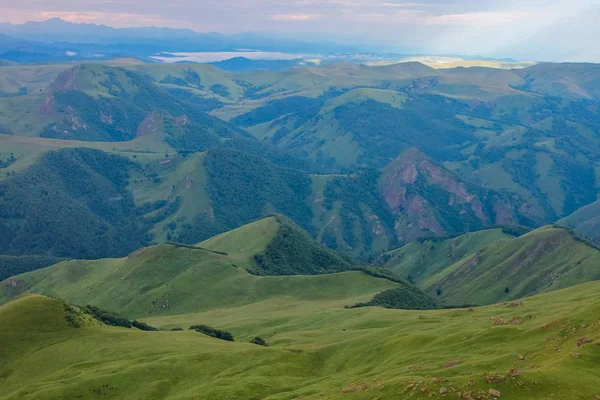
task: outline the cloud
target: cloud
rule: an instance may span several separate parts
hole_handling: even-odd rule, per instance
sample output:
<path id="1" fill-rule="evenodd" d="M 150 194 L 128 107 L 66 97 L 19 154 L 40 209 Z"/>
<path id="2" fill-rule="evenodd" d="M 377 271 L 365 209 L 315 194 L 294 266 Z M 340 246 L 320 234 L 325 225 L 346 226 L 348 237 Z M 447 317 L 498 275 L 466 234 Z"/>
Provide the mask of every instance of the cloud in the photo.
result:
<path id="1" fill-rule="evenodd" d="M 559 59 L 600 61 L 597 40 L 600 35 L 600 0 L 312 0 L 51 0 L 21 0 L 12 8 L 0 6 L 0 20 L 21 23 L 28 20 L 40 20 L 57 17 L 73 22 L 89 22 L 117 27 L 136 26 L 167 26 L 175 28 L 188 28 L 203 32 L 243 33 L 252 32 L 291 36 L 299 40 L 320 40 L 337 41 L 353 45 L 360 43 L 363 49 L 401 52 L 479 54 L 489 56 L 555 60 Z M 0 0 L 5 5 L 9 0 Z"/>
<path id="2" fill-rule="evenodd" d="M 76 23 L 85 23 L 104 24 L 116 27 L 141 27 L 148 26 L 167 27 L 174 26 L 191 28 L 195 25 L 187 21 L 167 19 L 158 15 L 154 15 L 131 13 L 84 12 L 59 11 L 39 11 L 42 20 L 53 18 L 60 18 L 66 21 Z"/>
<path id="3" fill-rule="evenodd" d="M 270 16 L 270 19 L 276 21 L 306 21 L 315 19 L 319 17 L 318 15 L 291 15 L 282 14 L 278 15 L 274 15 Z"/>
<path id="4" fill-rule="evenodd" d="M 87 11 L 83 12 L 79 11 L 54 11 L 46 10 L 34 11 L 0 8 L 0 15 L 10 15 L 13 17 L 6 22 L 21 23 L 28 21 L 44 21 L 53 18 L 59 18 L 66 21 L 74 23 L 85 23 L 102 24 L 118 28 L 127 27 L 143 27 L 147 26 L 168 27 L 191 28 L 195 27 L 195 24 L 185 20 L 165 18 L 157 14 L 146 14 L 109 12 Z M 108 3 L 110 0 L 103 0 Z"/>
<path id="5" fill-rule="evenodd" d="M 387 7 L 406 8 L 425 8 L 431 5 L 423 3 L 401 3 L 385 2 L 385 3 L 378 4 L 383 7 Z"/>
<path id="6" fill-rule="evenodd" d="M 427 16 L 422 22 L 432 25 L 503 25 L 516 23 L 523 19 L 533 16 L 530 12 L 516 11 L 499 11 L 497 12 L 483 12 L 475 13 L 453 14 L 434 16 Z"/>

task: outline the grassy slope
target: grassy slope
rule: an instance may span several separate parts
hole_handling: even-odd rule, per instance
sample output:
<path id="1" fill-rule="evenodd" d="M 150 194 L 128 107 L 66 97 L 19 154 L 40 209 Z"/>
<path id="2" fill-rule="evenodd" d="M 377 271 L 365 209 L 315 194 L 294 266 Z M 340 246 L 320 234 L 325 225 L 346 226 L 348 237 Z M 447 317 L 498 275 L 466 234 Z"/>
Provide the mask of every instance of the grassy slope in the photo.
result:
<path id="1" fill-rule="evenodd" d="M 500 301 L 515 299 L 600 279 L 600 252 L 576 240 L 565 230 L 547 226 L 531 232 L 518 238 L 493 243 L 474 254 L 469 255 L 451 266 L 423 281 L 419 286 L 434 294 L 439 288 L 442 292 L 441 299 L 449 304 L 488 304 Z M 509 288 L 509 293 L 505 293 L 505 288 Z"/>
<path id="2" fill-rule="evenodd" d="M 244 94 L 244 89 L 235 82 L 235 78 L 229 73 L 211 65 L 201 64 L 196 65 L 166 64 L 143 64 L 130 68 L 139 73 L 149 76 L 160 86 L 167 89 L 174 88 L 181 88 L 203 98 L 214 98 L 225 103 L 240 100 Z M 227 88 L 227 92 L 222 92 L 216 93 L 212 90 L 217 85 Z M 200 78 L 200 82 L 189 81 L 196 73 Z M 174 83 L 170 83 L 169 79 L 175 83 L 174 79 L 179 79 L 179 83 L 186 82 L 185 86 Z"/>
<path id="3" fill-rule="evenodd" d="M 132 318 L 154 314 L 177 314 L 209 309 L 239 306 L 272 298 L 313 299 L 334 299 L 350 297 L 371 297 L 377 293 L 398 285 L 386 280 L 373 278 L 361 272 L 350 272 L 337 274 L 313 276 L 261 277 L 251 275 L 235 264 L 243 256 L 238 253 L 230 257 L 206 251 L 168 245 L 159 245 L 138 251 L 123 259 L 107 259 L 96 261 L 67 261 L 45 269 L 14 277 L 0 286 L 0 301 L 5 302 L 23 293 L 36 293 L 60 297 L 76 304 L 90 304 L 127 315 Z"/>
<path id="4" fill-rule="evenodd" d="M 331 100 L 325 104 L 323 111 L 330 111 L 341 105 L 351 102 L 359 104 L 369 99 L 388 104 L 394 107 L 401 108 L 403 103 L 407 100 L 406 94 L 396 91 L 371 88 L 360 88 L 351 90 Z"/>
<path id="5" fill-rule="evenodd" d="M 578 233 L 596 240 L 600 240 L 600 213 L 598 212 L 600 209 L 600 201 L 597 201 L 580 209 L 574 213 L 560 220 L 559 223 L 562 225 L 574 228 Z"/>
<path id="6" fill-rule="evenodd" d="M 278 231 L 280 225 L 276 217 L 272 216 L 260 220 L 231 231 L 218 235 L 199 244 L 198 246 L 214 251 L 227 253 L 230 258 L 237 260 L 242 263 L 237 265 L 254 266 L 253 255 L 263 253 L 268 244 L 274 239 Z"/>
<path id="7" fill-rule="evenodd" d="M 128 142 L 87 142 L 72 140 L 51 139 L 43 138 L 32 138 L 20 136 L 0 135 L 0 159 L 7 159 L 12 152 L 17 160 L 15 163 L 8 167 L 0 170 L 0 178 L 4 176 L 8 172 L 19 172 L 33 164 L 46 152 L 64 148 L 85 147 L 92 148 L 115 154 L 118 154 L 130 158 L 135 157 L 137 161 L 144 162 L 164 159 L 165 152 L 172 153 L 173 151 L 169 145 L 163 141 L 163 137 L 158 135 L 152 135 L 140 137 Z"/>
<path id="8" fill-rule="evenodd" d="M 198 214 L 210 208 L 211 202 L 206 193 L 206 176 L 203 164 L 206 153 L 197 153 L 183 157 L 176 155 L 166 159 L 164 154 L 145 164 L 147 172 L 131 176 L 129 187 L 138 206 L 147 202 L 166 201 L 173 204 L 180 197 L 180 205 L 176 211 L 170 215 L 166 219 L 155 224 L 151 232 L 156 243 L 161 243 L 168 239 L 168 234 L 176 232 L 180 224 L 192 220 Z M 168 228 L 169 224 L 176 224 L 172 230 Z M 154 173 L 158 179 L 153 178 Z"/>
<path id="9" fill-rule="evenodd" d="M 503 240 L 512 240 L 512 236 L 503 233 L 501 229 L 489 229 L 466 234 L 455 238 L 443 240 L 426 240 L 422 243 L 418 242 L 412 242 L 398 249 L 385 254 L 385 266 L 398 275 L 404 277 L 410 276 L 415 282 L 420 282 L 433 275 L 443 270 L 466 256 L 477 252 L 491 243 Z"/>
<path id="10" fill-rule="evenodd" d="M 589 284 L 529 299 L 520 307 L 490 306 L 473 310 L 404 311 L 369 308 L 348 310 L 331 301 L 297 302 L 275 299 L 247 306 L 188 315 L 148 319 L 154 325 L 169 327 L 201 322 L 232 331 L 237 341 L 233 343 L 216 340 L 194 332 L 148 332 L 101 326 L 89 326 L 77 329 L 69 327 L 65 320 L 64 305 L 59 301 L 37 296 L 24 297 L 0 308 L 0 333 L 4 345 L 0 349 L 3 361 L 0 367 L 0 399 L 96 398 L 145 399 L 186 399 L 199 398 L 222 399 L 340 399 L 456 398 L 455 392 L 474 392 L 489 400 L 488 389 L 500 390 L 503 399 L 590 399 L 598 395 L 599 380 L 596 369 L 600 354 L 593 342 L 579 348 L 575 343 L 580 337 L 600 338 L 597 316 L 600 312 L 599 283 Z M 519 369 L 522 375 L 499 383 L 487 384 L 483 375 L 503 375 L 510 369 Z M 244 343 L 256 335 L 266 338 L 270 346 L 266 348 Z M 493 319 L 511 320 L 521 318 L 521 324 L 495 325 Z M 456 366 L 444 367 L 450 361 L 457 361 Z M 433 378 L 445 378 L 445 382 L 433 382 Z M 443 386 L 450 394 L 439 394 Z M 518 359 L 519 354 L 526 356 L 524 362 Z"/>

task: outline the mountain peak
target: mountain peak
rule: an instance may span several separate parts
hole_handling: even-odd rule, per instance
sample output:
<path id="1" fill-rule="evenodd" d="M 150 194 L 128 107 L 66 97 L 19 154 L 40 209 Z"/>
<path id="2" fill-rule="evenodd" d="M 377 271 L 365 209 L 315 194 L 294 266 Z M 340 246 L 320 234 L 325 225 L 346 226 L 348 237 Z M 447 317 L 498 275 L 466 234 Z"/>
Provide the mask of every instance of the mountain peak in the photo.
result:
<path id="1" fill-rule="evenodd" d="M 33 26 L 40 27 L 51 27 L 55 28 L 60 27 L 68 27 L 77 24 L 62 19 L 58 17 L 54 17 L 47 20 L 41 21 L 29 21 L 22 24 L 19 26 L 26 26 L 33 27 Z M 14 26 L 18 26 L 20 25 L 16 25 Z M 88 25 L 90 24 L 85 24 Z"/>
<path id="2" fill-rule="evenodd" d="M 417 148 L 416 147 L 412 147 L 406 150 L 405 150 L 401 153 L 399 155 L 396 159 L 396 161 L 422 161 L 429 160 L 431 159 Z"/>
<path id="3" fill-rule="evenodd" d="M 326 248 L 311 237 L 311 235 L 284 215 L 279 214 L 267 217 L 222 234 L 201 243 L 200 246 L 212 251 L 225 252 L 229 255 L 245 261 L 250 272 L 259 275 L 282 275 L 315 274 L 348 270 L 355 264 L 350 259 L 332 250 Z"/>

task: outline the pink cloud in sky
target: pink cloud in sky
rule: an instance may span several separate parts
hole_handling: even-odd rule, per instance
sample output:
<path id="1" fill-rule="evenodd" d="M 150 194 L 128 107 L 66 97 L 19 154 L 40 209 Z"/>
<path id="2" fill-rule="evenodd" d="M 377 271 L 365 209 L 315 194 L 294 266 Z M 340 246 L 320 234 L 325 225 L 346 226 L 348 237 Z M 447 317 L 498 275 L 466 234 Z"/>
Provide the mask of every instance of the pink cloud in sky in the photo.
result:
<path id="1" fill-rule="evenodd" d="M 87 11 L 83 12 L 77 11 L 51 11 L 47 10 L 35 11 L 7 9 L 0 8 L 0 15 L 10 15 L 13 17 L 7 22 L 18 23 L 23 23 L 29 21 L 44 21 L 53 18 L 59 18 L 65 21 L 76 23 L 84 23 L 103 24 L 117 28 L 130 27 L 137 27 L 154 26 L 161 27 L 194 28 L 198 26 L 194 23 L 184 20 L 167 19 L 157 14 L 118 13 L 110 12 Z"/>
<path id="2" fill-rule="evenodd" d="M 273 15 L 269 18 L 276 21 L 306 21 L 318 18 L 320 16 L 318 15 L 294 15 L 284 14 L 282 15 Z"/>
<path id="3" fill-rule="evenodd" d="M 0 0 L 0 22 L 20 23 L 58 17 L 68 21 L 103 24 L 115 27 L 163 26 L 193 29 L 197 31 L 230 33 L 255 32 L 293 36 L 299 39 L 323 39 L 385 46 L 402 51 L 472 54 L 542 59 L 557 59 L 563 54 L 571 59 L 580 59 L 592 54 L 598 58 L 597 39 L 600 35 L 600 0 L 341 0 L 46 0 L 18 0 L 11 9 L 6 5 L 9 0 Z"/>

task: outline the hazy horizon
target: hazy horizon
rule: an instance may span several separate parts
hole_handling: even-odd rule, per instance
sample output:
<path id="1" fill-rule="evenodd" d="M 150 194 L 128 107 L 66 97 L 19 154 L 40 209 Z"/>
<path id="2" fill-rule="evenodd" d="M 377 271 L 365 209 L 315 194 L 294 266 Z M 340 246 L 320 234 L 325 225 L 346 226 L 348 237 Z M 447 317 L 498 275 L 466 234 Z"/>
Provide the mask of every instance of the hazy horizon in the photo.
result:
<path id="1" fill-rule="evenodd" d="M 198 32 L 237 33 L 252 32 L 307 41 L 326 41 L 410 54 L 460 54 L 499 58 L 512 58 L 524 60 L 571 61 L 600 62 L 600 51 L 595 44 L 600 29 L 594 21 L 600 20 L 600 3 L 590 0 L 537 0 L 529 2 L 486 0 L 482 1 L 466 0 L 446 2 L 440 0 L 408 1 L 324 0 L 259 1 L 229 0 L 204 0 L 200 1 L 182 0 L 167 2 L 130 0 L 126 1 L 86 0 L 76 2 L 72 0 L 53 1 L 51 6 L 40 0 L 25 0 L 19 6 L 9 7 L 5 0 L 0 2 L 0 22 L 20 23 L 58 18 L 69 22 L 101 24 L 117 28 L 150 26 L 191 29 Z"/>

